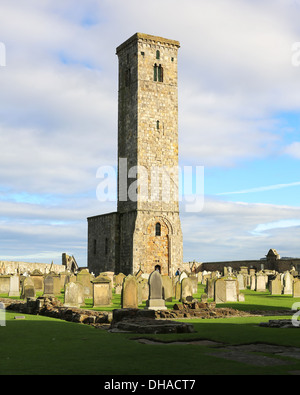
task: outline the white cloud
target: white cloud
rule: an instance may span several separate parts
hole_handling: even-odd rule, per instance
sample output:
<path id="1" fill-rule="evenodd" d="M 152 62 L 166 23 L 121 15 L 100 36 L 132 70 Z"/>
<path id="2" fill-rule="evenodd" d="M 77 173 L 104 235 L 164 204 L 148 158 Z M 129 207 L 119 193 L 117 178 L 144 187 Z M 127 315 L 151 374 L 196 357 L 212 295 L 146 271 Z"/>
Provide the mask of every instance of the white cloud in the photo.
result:
<path id="1" fill-rule="evenodd" d="M 225 192 L 216 194 L 217 196 L 222 195 L 244 194 L 268 191 L 273 190 L 277 190 L 279 189 L 292 187 L 300 185 L 300 181 L 298 182 L 289 183 L 285 184 L 281 184 L 271 185 L 253 188 L 242 190 L 229 192 Z"/>
<path id="2" fill-rule="evenodd" d="M 289 155 L 294 158 L 299 159 L 300 159 L 300 142 L 293 142 L 293 143 L 285 147 L 284 152 L 285 154 Z"/>

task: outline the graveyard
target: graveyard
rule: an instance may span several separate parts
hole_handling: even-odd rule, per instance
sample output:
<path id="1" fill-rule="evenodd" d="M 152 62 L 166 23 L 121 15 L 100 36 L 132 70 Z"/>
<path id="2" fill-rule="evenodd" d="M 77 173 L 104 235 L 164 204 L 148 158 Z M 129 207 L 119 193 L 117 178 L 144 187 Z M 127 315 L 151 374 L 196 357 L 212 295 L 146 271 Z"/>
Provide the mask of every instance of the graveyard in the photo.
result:
<path id="1" fill-rule="evenodd" d="M 295 375 L 300 373 L 300 344 L 297 320 L 300 297 L 298 289 L 298 274 L 294 272 L 277 273 L 273 271 L 262 271 L 250 274 L 250 270 L 232 271 L 228 269 L 224 273 L 212 272 L 184 273 L 174 278 L 166 278 L 156 271 L 145 277 L 142 272 L 134 276 L 107 272 L 95 277 L 86 268 L 75 273 L 50 273 L 46 275 L 36 272 L 26 276 L 0 274 L 0 301 L 2 320 L 5 314 L 5 325 L 1 325 L 1 374 L 10 375 L 54 374 L 128 375 L 245 375 Z"/>

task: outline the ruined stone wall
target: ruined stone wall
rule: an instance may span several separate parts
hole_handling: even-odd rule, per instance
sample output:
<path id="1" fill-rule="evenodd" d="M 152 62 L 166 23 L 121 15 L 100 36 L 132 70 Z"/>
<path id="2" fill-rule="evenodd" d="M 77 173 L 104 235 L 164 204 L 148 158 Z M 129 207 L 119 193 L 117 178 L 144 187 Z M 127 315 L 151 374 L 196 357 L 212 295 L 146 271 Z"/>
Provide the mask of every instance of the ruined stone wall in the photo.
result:
<path id="1" fill-rule="evenodd" d="M 35 270 L 37 270 L 42 271 L 40 272 L 44 274 L 50 272 L 50 270 L 58 274 L 66 271 L 66 267 L 63 265 L 55 264 L 37 263 L 33 263 L 18 261 L 5 261 L 1 260 L 0 263 L 0 273 L 5 274 L 12 274 L 17 273 L 18 270 L 20 274 L 27 273 L 31 273 Z"/>
<path id="2" fill-rule="evenodd" d="M 222 272 L 224 267 L 230 266 L 234 270 L 239 270 L 243 266 L 256 269 L 257 271 L 262 270 L 275 270 L 281 273 L 288 271 L 295 267 L 296 270 L 300 272 L 300 259 L 292 258 L 294 259 L 279 259 L 273 262 L 266 260 L 243 260 L 239 261 L 209 262 L 203 262 L 197 267 L 198 271 L 218 271 Z"/>
<path id="3" fill-rule="evenodd" d="M 88 269 L 96 275 L 104 271 L 115 271 L 119 261 L 119 220 L 118 213 L 111 213 L 88 218 Z"/>

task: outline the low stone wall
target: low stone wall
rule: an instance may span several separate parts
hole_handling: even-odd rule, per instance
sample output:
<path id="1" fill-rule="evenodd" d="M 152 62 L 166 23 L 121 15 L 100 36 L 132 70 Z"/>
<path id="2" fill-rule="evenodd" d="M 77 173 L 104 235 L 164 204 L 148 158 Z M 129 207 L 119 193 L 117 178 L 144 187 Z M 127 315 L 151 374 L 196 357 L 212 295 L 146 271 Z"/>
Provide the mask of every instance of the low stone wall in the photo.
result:
<path id="1" fill-rule="evenodd" d="M 41 297 L 37 298 L 29 298 L 25 301 L 21 300 L 16 300 L 5 298 L 0 298 L 0 302 L 4 304 L 6 310 L 10 310 L 16 312 L 26 314 L 41 315 L 63 320 L 79 323 L 94 325 L 100 325 L 107 324 L 111 321 L 112 313 L 108 312 L 95 311 L 63 306 L 59 300 L 53 297 Z"/>

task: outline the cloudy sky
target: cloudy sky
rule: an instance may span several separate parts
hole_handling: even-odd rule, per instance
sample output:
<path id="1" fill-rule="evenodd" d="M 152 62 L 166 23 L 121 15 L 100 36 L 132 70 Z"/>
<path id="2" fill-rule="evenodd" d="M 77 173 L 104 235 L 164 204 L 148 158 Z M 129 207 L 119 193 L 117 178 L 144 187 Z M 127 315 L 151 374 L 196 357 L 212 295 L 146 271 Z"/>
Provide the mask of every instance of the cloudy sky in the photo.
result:
<path id="1" fill-rule="evenodd" d="M 281 256 L 300 256 L 300 47 L 300 0 L 154 0 L 148 1 L 126 0 L 0 0 L 0 260 L 18 260 L 61 263 L 61 254 L 65 252 L 75 256 L 80 266 L 86 266 L 87 217 L 116 210 L 116 201 L 100 202 L 97 198 L 97 169 L 102 166 L 115 166 L 117 162 L 117 92 L 118 64 L 115 48 L 137 31 L 180 41 L 178 62 L 179 82 L 179 166 L 204 166 L 204 204 L 198 212 L 187 212 L 182 206 L 181 217 L 184 240 L 184 260 L 210 261 L 240 259 L 258 259 L 266 255 L 270 248 L 275 248 Z"/>

